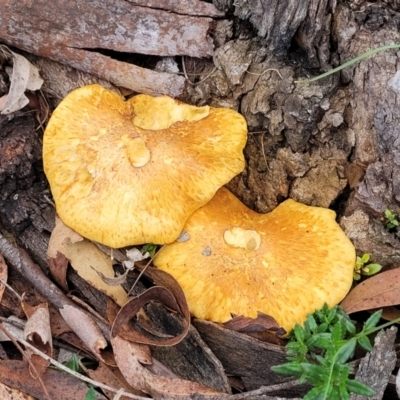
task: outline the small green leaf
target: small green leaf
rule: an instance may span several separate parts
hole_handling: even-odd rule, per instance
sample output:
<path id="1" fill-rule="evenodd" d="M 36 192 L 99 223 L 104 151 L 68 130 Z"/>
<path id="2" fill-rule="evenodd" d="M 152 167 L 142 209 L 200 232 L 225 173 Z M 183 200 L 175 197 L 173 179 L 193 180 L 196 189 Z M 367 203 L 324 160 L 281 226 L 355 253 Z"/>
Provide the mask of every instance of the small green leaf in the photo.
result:
<path id="1" fill-rule="evenodd" d="M 357 281 L 361 279 L 361 276 L 358 272 L 354 271 L 353 272 L 353 280 Z"/>
<path id="2" fill-rule="evenodd" d="M 361 258 L 361 262 L 364 264 L 368 262 L 370 258 L 370 254 L 369 253 L 365 253 Z"/>
<path id="3" fill-rule="evenodd" d="M 141 250 L 142 254 L 145 254 L 147 252 L 149 253 L 150 257 L 154 257 L 155 254 L 157 250 L 157 245 L 149 243 L 147 244 L 143 245 Z"/>
<path id="4" fill-rule="evenodd" d="M 322 323 L 318 326 L 317 331 L 318 333 L 322 333 L 327 331 L 329 327 L 329 324 L 325 322 Z"/>
<path id="5" fill-rule="evenodd" d="M 309 363 L 302 363 L 300 364 L 302 368 L 307 381 L 311 383 L 316 386 L 323 384 L 324 384 L 324 382 L 328 380 L 328 373 L 325 369 L 318 365 Z"/>
<path id="6" fill-rule="evenodd" d="M 351 336 L 354 336 L 356 332 L 356 328 L 354 323 L 353 322 L 350 318 L 348 318 L 344 319 L 346 330 Z"/>
<path id="7" fill-rule="evenodd" d="M 339 322 L 335 324 L 332 330 L 332 341 L 335 343 L 343 339 L 345 331 L 345 327 Z"/>
<path id="8" fill-rule="evenodd" d="M 382 310 L 378 310 L 380 311 L 377 311 L 370 316 L 364 324 L 363 331 L 363 332 L 367 332 L 372 329 L 376 327 L 377 324 L 381 318 L 382 312 Z"/>
<path id="9" fill-rule="evenodd" d="M 316 388 L 318 387 L 311 389 L 303 398 L 303 400 L 326 400 L 324 388 L 325 387 L 319 388 L 320 387 Z"/>
<path id="10" fill-rule="evenodd" d="M 312 336 L 306 343 L 309 348 L 312 347 L 314 348 L 317 347 L 321 349 L 328 349 L 332 344 L 331 338 L 331 334 L 329 333 L 317 333 Z"/>
<path id="11" fill-rule="evenodd" d="M 357 339 L 358 344 L 363 347 L 366 351 L 370 351 L 372 350 L 372 346 L 370 341 L 367 335 L 363 336 L 362 336 Z"/>
<path id="12" fill-rule="evenodd" d="M 318 327 L 315 319 L 313 315 L 311 314 L 309 314 L 306 321 L 305 326 L 309 326 L 308 327 L 311 332 L 315 332 L 316 331 Z"/>
<path id="13" fill-rule="evenodd" d="M 298 363 L 297 362 L 293 362 L 291 363 L 287 363 L 275 366 L 272 366 L 271 369 L 273 372 L 286 375 L 290 375 L 299 376 L 302 374 L 303 370 L 302 366 Z"/>
<path id="14" fill-rule="evenodd" d="M 298 324 L 296 322 L 296 326 L 295 324 L 293 331 L 297 341 L 301 343 L 304 341 L 304 331 L 302 327 Z"/>
<path id="15" fill-rule="evenodd" d="M 363 275 L 370 276 L 375 274 L 379 272 L 382 268 L 383 267 L 379 264 L 373 263 L 375 264 L 369 264 L 364 268 L 363 269 Z M 367 269 L 367 271 L 364 270 Z"/>
<path id="16" fill-rule="evenodd" d="M 336 317 L 338 309 L 337 307 L 333 307 L 329 312 L 327 316 L 327 318 L 328 322 L 334 321 L 332 320 Z"/>
<path id="17" fill-rule="evenodd" d="M 348 389 L 347 389 L 345 384 L 343 383 L 344 384 L 340 384 L 338 388 L 339 394 L 339 396 L 340 400 L 349 400 L 350 396 L 349 395 Z"/>
<path id="18" fill-rule="evenodd" d="M 90 387 L 85 396 L 84 400 L 96 400 L 96 392 L 93 387 Z"/>
<path id="19" fill-rule="evenodd" d="M 373 390 L 363 383 L 356 380 L 354 380 L 348 379 L 346 382 L 346 386 L 347 390 L 353 393 L 358 394 L 364 396 L 373 396 L 377 393 Z"/>
<path id="20" fill-rule="evenodd" d="M 79 372 L 80 368 L 79 364 L 79 360 L 75 353 L 73 354 L 69 360 L 64 363 L 64 365 L 70 369 L 75 372 Z"/>
<path id="21" fill-rule="evenodd" d="M 356 338 L 352 338 L 338 350 L 336 354 L 335 361 L 340 364 L 343 364 L 347 362 L 354 354 L 355 349 L 357 342 Z"/>

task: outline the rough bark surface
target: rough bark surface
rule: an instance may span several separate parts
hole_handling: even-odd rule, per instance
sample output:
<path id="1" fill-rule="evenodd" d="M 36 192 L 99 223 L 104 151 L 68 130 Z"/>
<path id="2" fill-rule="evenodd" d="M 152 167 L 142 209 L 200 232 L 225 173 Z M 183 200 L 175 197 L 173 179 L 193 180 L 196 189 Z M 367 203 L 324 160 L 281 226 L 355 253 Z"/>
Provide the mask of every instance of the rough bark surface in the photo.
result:
<path id="1" fill-rule="evenodd" d="M 368 398 L 372 400 L 378 400 L 382 398 L 388 383 L 391 374 L 396 365 L 396 353 L 394 347 L 394 343 L 396 339 L 397 328 L 393 327 L 387 330 L 379 332 L 375 339 L 375 344 L 373 349 L 361 362 L 358 368 L 355 378 L 367 385 L 375 391 L 376 395 Z M 366 396 L 356 395 L 352 394 L 351 400 L 363 400 Z"/>
<path id="2" fill-rule="evenodd" d="M 210 57 L 213 53 L 213 43 L 209 33 L 212 27 L 213 19 L 206 16 L 183 15 L 175 12 L 178 7 L 180 13 L 185 11 L 184 4 L 180 6 L 170 2 L 164 5 L 163 10 L 139 6 L 122 0 L 114 1 L 54 1 L 42 0 L 34 2 L 15 0 L 1 3 L 0 8 L 0 40 L 7 44 L 99 76 L 119 86 L 126 87 L 139 92 L 169 94 L 174 97 L 180 96 L 184 91 L 184 79 L 176 75 L 159 73 L 118 60 L 104 54 L 107 50 L 116 53 L 135 53 L 162 56 L 183 55 L 194 57 Z M 201 15 L 209 13 L 211 17 L 223 16 L 213 5 L 199 2 L 202 6 L 199 11 Z M 186 6 L 188 14 L 193 14 L 193 7 Z"/>
<path id="3" fill-rule="evenodd" d="M 388 43 L 400 43 L 400 6 L 397 1 L 380 1 L 370 4 L 362 1 L 338 2 L 334 0 L 315 0 L 299 1 L 250 0 L 239 2 L 215 0 L 214 5 L 233 16 L 232 21 L 219 20 L 223 14 L 202 1 L 194 9 L 189 2 L 163 2 L 171 14 L 158 8 L 154 1 L 144 10 L 142 1 L 119 2 L 110 10 L 110 2 L 96 3 L 96 11 L 116 13 L 121 18 L 109 24 L 97 24 L 84 43 L 81 38 L 82 31 L 57 17 L 33 25 L 40 12 L 50 12 L 53 8 L 35 8 L 47 3 L 43 0 L 27 9 L 29 2 L 7 2 L 0 5 L 0 40 L 23 50 L 59 61 L 62 65 L 47 67 L 48 60 L 36 59 L 35 64 L 43 66 L 44 75 L 58 83 L 48 89 L 58 100 L 75 87 L 91 82 L 92 76 L 75 71 L 74 67 L 104 78 L 115 85 L 146 93 L 165 93 L 183 98 L 194 104 L 230 107 L 239 110 L 248 121 L 249 137 L 245 152 L 247 168 L 229 184 L 229 188 L 250 207 L 259 212 L 268 212 L 288 196 L 306 204 L 334 208 L 338 213 L 342 226 L 355 245 L 359 254 L 370 253 L 373 261 L 388 267 L 400 264 L 400 236 L 385 229 L 383 217 L 386 208 L 400 215 L 400 94 L 399 51 L 391 50 L 377 55 L 324 80 L 308 85 L 296 83 L 298 79 L 317 74 L 348 60 L 363 52 Z M 16 113 L 8 116 L 0 116 L 0 223 L 26 248 L 43 269 L 47 268 L 46 252 L 49 234 L 53 227 L 54 210 L 49 202 L 50 194 L 41 166 L 40 131 L 32 113 Z M 285 357 L 280 347 L 274 352 L 264 344 L 231 331 L 228 338 L 221 328 L 212 323 L 195 323 L 201 335 L 218 357 L 227 372 L 241 379 L 248 391 L 264 385 L 287 383 L 281 377 L 270 373 L 266 365 L 282 363 Z M 179 51 L 163 44 L 146 53 L 143 47 L 134 48 L 134 42 L 141 36 L 118 36 L 118 27 L 131 23 L 119 13 L 139 9 L 146 15 L 161 15 L 186 21 L 202 20 L 202 33 L 195 38 L 199 53 L 193 54 L 190 42 Z M 187 77 L 138 67 L 135 59 L 122 61 L 109 57 L 104 49 L 128 53 L 194 55 L 203 59 L 185 57 L 184 61 L 161 58 L 182 73 L 186 70 Z M 188 351 L 184 346 L 179 353 L 165 355 L 157 349 L 160 358 L 185 358 Z M 269 391 L 259 391 L 251 397 L 244 394 L 240 398 L 267 399 Z M 4 73 L 0 75 L 0 96 L 7 91 L 8 83 Z M 296 388 L 278 393 L 302 396 L 304 388 Z M 208 31 L 219 24 L 221 31 L 214 33 L 215 52 Z M 79 3 L 63 2 L 61 9 L 75 9 Z M 95 21 L 87 21 L 92 12 L 79 14 L 94 28 Z M 16 19 L 15 31 L 10 31 L 11 11 Z M 65 73 L 72 83 L 62 86 Z"/>

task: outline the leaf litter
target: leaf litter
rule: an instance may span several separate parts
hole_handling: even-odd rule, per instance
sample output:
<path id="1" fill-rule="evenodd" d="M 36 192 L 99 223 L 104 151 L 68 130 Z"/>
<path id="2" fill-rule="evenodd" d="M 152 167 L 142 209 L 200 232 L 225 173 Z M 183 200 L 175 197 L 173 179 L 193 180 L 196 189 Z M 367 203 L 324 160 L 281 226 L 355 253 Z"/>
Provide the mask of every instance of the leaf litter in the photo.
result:
<path id="1" fill-rule="evenodd" d="M 174 346 L 184 339 L 190 327 L 190 316 L 185 297 L 180 287 L 171 276 L 160 270 L 149 266 L 145 272 L 146 279 L 152 282 L 153 286 L 134 297 L 128 298 L 123 288 L 125 298 L 116 302 L 116 297 L 109 288 L 115 287 L 114 282 L 110 285 L 102 279 L 98 272 L 89 277 L 82 275 L 85 280 L 98 290 L 106 294 L 114 310 L 109 315 L 108 335 L 104 336 L 102 327 L 78 307 L 65 305 L 58 310 L 70 329 L 60 334 L 77 333 L 84 343 L 84 349 L 89 352 L 98 363 L 108 369 L 112 368 L 122 374 L 117 380 L 111 373 L 113 384 L 123 386 L 121 379 L 125 382 L 125 390 L 141 395 L 145 393 L 155 397 L 186 397 L 196 393 L 221 396 L 225 393 L 198 382 L 182 379 L 161 362 L 152 356 L 151 346 Z M 94 244 L 87 241 L 89 245 L 84 250 L 77 248 L 84 240 L 78 235 L 61 224 L 53 232 L 49 247 L 49 259 L 60 259 L 56 262 L 62 266 L 60 276 L 66 276 L 65 272 L 69 261 L 78 272 L 80 263 L 93 270 L 93 265 L 107 264 L 106 274 L 114 277 L 113 262 L 109 256 L 104 255 Z M 398 304 L 398 268 L 377 275 L 358 284 L 342 303 L 347 312 L 351 312 Z M 285 334 L 270 316 L 260 313 L 256 319 L 235 316 L 224 326 L 241 334 L 252 335 L 267 332 L 280 335 Z M 179 335 L 170 335 L 163 333 L 158 333 L 146 311 L 148 304 L 160 304 L 183 323 L 183 327 Z M 144 268 L 144 259 L 149 256 L 136 249 L 131 249 L 128 253 L 126 269 Z M 39 333 L 39 343 L 32 343 L 51 355 L 44 345 L 46 341 Z M 48 370 L 47 363 L 37 366 L 44 378 Z M 110 340 L 113 352 L 104 357 L 105 348 Z M 84 253 L 84 257 L 77 257 L 78 252 Z M 46 320 L 50 317 L 41 316 L 39 320 Z M 43 307 L 39 307 L 39 313 L 43 313 Z M 270 337 L 264 340 L 274 343 Z M 31 314 L 27 305 L 26 314 Z M 98 252 L 102 253 L 102 257 L 98 257 Z"/>
<path id="2" fill-rule="evenodd" d="M 19 110 L 26 106 L 29 102 L 29 98 L 24 95 L 27 90 L 34 91 L 39 90 L 43 83 L 43 79 L 40 77 L 38 68 L 33 65 L 24 57 L 10 50 L 7 46 L 1 45 L 0 48 L 0 60 L 3 59 L 12 64 L 12 67 L 6 68 L 6 71 L 10 77 L 10 81 L 11 81 L 9 93 L 0 98 L 0 114 L 9 114 Z"/>

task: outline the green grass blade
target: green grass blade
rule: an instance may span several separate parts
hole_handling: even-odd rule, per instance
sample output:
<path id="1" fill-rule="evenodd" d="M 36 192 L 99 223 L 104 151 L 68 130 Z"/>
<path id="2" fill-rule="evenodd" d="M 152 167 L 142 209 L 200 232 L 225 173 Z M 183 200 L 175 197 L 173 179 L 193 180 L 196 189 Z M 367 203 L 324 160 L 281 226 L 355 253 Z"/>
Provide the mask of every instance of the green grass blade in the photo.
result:
<path id="1" fill-rule="evenodd" d="M 354 64 L 379 52 L 384 51 L 389 49 L 393 49 L 400 48 L 400 44 L 392 44 L 384 46 L 374 49 L 370 50 L 356 57 L 337 67 L 313 78 L 304 80 L 294 81 L 297 83 L 303 84 L 317 81 L 337 72 Z"/>

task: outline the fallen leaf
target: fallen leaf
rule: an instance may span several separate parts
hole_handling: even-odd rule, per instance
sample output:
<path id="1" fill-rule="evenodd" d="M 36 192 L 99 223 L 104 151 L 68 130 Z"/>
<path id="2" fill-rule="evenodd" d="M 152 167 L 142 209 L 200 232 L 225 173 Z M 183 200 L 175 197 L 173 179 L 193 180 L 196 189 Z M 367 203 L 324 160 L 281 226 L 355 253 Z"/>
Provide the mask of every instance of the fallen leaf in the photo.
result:
<path id="1" fill-rule="evenodd" d="M 10 75 L 10 89 L 0 109 L 0 114 L 8 114 L 20 110 L 30 102 L 24 94 L 26 90 L 30 90 L 34 91 L 40 89 L 43 83 L 43 79 L 39 76 L 39 70 L 34 66 L 24 57 L 12 51 L 5 45 L 0 46 L 0 50 L 7 60 L 13 63 L 13 68 L 6 68 L 6 72 Z"/>
<path id="2" fill-rule="evenodd" d="M 154 286 L 137 296 L 130 299 L 119 311 L 113 322 L 111 333 L 113 337 L 119 335 L 128 340 L 138 343 L 167 346 L 171 346 L 180 342 L 186 335 L 190 326 L 190 314 L 186 300 L 183 291 L 173 277 L 165 272 L 149 266 L 146 270 L 146 276 L 150 277 L 158 286 Z M 154 335 L 151 337 L 147 336 L 140 331 L 136 330 L 128 323 L 131 319 L 135 318 L 144 305 L 153 301 L 159 302 L 169 309 L 177 313 L 182 317 L 184 326 L 183 330 L 178 336 L 172 337 L 168 337 L 164 334 L 154 337 L 155 331 L 145 325 L 142 327 Z M 142 315 L 140 322 L 147 322 L 146 317 Z"/>
<path id="3" fill-rule="evenodd" d="M 107 385 L 107 386 L 117 388 L 123 388 L 127 392 L 138 396 L 142 396 L 146 395 L 143 392 L 133 388 L 128 384 L 123 376 L 118 369 L 109 367 L 103 363 L 100 362 L 98 366 L 95 370 L 88 369 L 87 371 L 89 375 L 92 379 Z M 103 389 L 104 393 L 111 399 L 116 395 Z M 122 395 L 121 400 L 128 400 L 128 398 Z"/>
<path id="4" fill-rule="evenodd" d="M 51 273 L 56 282 L 67 292 L 69 291 L 67 280 L 67 276 L 68 260 L 63 253 L 57 252 L 56 257 L 48 259 L 49 267 Z"/>
<path id="5" fill-rule="evenodd" d="M 6 319 L 10 322 L 9 323 L 4 321 L 2 323 L 3 326 L 6 330 L 9 333 L 17 340 L 21 339 L 22 341 L 24 338 L 24 333 L 23 329 L 26 321 L 18 318 L 14 316 L 11 316 Z M 0 331 L 0 342 L 6 342 L 10 341 L 10 339 L 4 332 Z"/>
<path id="6" fill-rule="evenodd" d="M 102 361 L 101 350 L 103 349 L 108 345 L 99 327 L 88 315 L 81 310 L 75 307 L 67 305 L 64 306 L 58 310 L 67 324 L 77 335 L 87 347 L 94 354 Z"/>
<path id="7" fill-rule="evenodd" d="M 365 310 L 378 309 L 388 306 L 396 305 L 400 304 L 400 268 L 396 268 L 388 271 L 382 272 L 372 277 L 367 279 L 359 284 L 353 289 L 349 293 L 342 302 L 341 305 L 346 312 L 350 314 L 356 312 Z"/>
<path id="8" fill-rule="evenodd" d="M 162 376 L 157 376 L 150 372 L 147 368 L 143 366 L 136 354 L 138 347 L 142 352 L 142 345 L 133 343 L 117 336 L 111 340 L 115 356 L 119 369 L 129 384 L 137 389 L 149 394 L 155 398 L 161 398 L 188 397 L 195 394 L 200 395 L 223 395 L 226 393 L 222 393 L 198 383 L 180 379 L 174 379 Z"/>
<path id="9" fill-rule="evenodd" d="M 26 394 L 18 389 L 14 389 L 7 386 L 1 383 L 0 384 L 0 399 L 5 400 L 36 400 L 31 396 Z"/>
<path id="10" fill-rule="evenodd" d="M 244 333 L 259 332 L 267 330 L 271 330 L 278 331 L 280 327 L 273 317 L 270 316 L 261 312 L 258 312 L 257 318 L 251 318 L 243 316 L 235 316 L 230 320 L 223 324 L 225 328 L 233 330 Z"/>
<path id="11" fill-rule="evenodd" d="M 24 309 L 28 308 L 29 312 L 26 313 L 28 317 L 24 330 L 24 339 L 42 352 L 51 357 L 53 349 L 52 342 L 52 335 L 50 325 L 50 319 L 48 305 L 44 303 L 35 307 L 25 306 Z M 28 348 L 26 352 L 39 374 L 42 375 L 50 364 L 51 363 L 38 355 L 34 353 Z M 22 302 L 24 305 L 24 297 Z"/>
<path id="12" fill-rule="evenodd" d="M 0 360 L 0 382 L 8 386 L 19 389 L 37 399 L 44 399 L 44 394 L 38 379 L 30 374 L 26 361 L 10 360 Z M 85 384 L 74 377 L 54 369 L 47 369 L 42 378 L 42 379 L 51 399 L 63 400 L 80 399 L 84 399 L 87 392 L 88 388 Z"/>
<path id="13" fill-rule="evenodd" d="M 400 318 L 400 311 L 398 308 L 390 306 L 383 308 L 381 318 L 390 321 Z M 378 310 L 371 310 L 373 312 Z"/>
<path id="14" fill-rule="evenodd" d="M 124 289 L 119 285 L 109 285 L 103 280 L 99 274 L 108 278 L 114 278 L 114 272 L 111 258 L 102 252 L 96 245 L 82 237 L 64 224 L 57 218 L 55 227 L 51 235 L 48 250 L 48 256 L 55 263 L 59 253 L 65 256 L 69 261 L 75 270 L 85 281 L 117 302 L 117 304 L 122 305 L 126 303 L 128 297 Z"/>
<path id="15" fill-rule="evenodd" d="M 8 276 L 8 268 L 2 255 L 0 253 L 0 278 L 3 282 L 7 282 Z M 5 285 L 2 283 L 0 283 L 0 304 L 5 290 Z"/>

